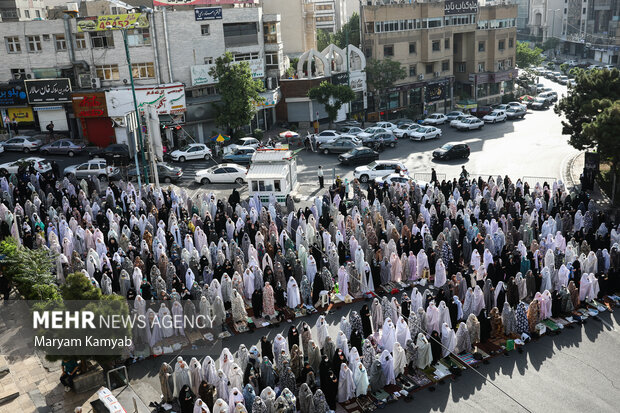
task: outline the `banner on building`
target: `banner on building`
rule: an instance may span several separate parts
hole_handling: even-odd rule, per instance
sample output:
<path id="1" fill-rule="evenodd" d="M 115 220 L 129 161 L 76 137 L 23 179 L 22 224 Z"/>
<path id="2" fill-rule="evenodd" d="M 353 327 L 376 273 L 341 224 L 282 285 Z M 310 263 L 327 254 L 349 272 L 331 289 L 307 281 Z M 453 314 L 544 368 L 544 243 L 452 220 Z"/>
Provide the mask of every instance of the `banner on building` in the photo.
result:
<path id="1" fill-rule="evenodd" d="M 446 98 L 446 83 L 437 83 L 431 84 L 426 85 L 425 90 L 425 102 L 433 102 L 443 100 Z"/>
<path id="2" fill-rule="evenodd" d="M 349 81 L 349 77 L 348 73 L 345 72 L 343 73 L 332 74 L 332 84 L 337 85 L 348 85 Z"/>
<path id="3" fill-rule="evenodd" d="M 197 8 L 193 11 L 195 11 L 195 20 L 197 21 L 214 20 L 218 20 L 223 18 L 222 9 L 221 7 L 213 7 L 211 8 Z"/>
<path id="4" fill-rule="evenodd" d="M 215 67 L 214 63 L 209 65 L 195 65 L 190 67 L 191 81 L 193 86 L 205 85 L 218 83 L 216 81 L 210 73 L 211 68 Z M 252 78 L 261 78 L 265 76 L 264 71 L 264 63 L 263 59 L 257 59 L 251 60 L 242 61 L 249 64 L 250 70 L 252 74 Z M 237 64 L 241 62 L 233 62 Z"/>
<path id="5" fill-rule="evenodd" d="M 24 82 L 29 103 L 33 104 L 50 103 L 65 103 L 71 101 L 71 84 L 69 78 L 62 78 L 58 79 L 49 79 L 27 80 Z"/>
<path id="6" fill-rule="evenodd" d="M 92 93 L 76 93 L 72 95 L 73 110 L 76 117 L 82 118 L 108 117 L 105 92 L 94 92 Z"/>
<path id="7" fill-rule="evenodd" d="M 183 6 L 206 5 L 236 4 L 250 4 L 257 3 L 259 0 L 153 0 L 153 6 Z"/>
<path id="8" fill-rule="evenodd" d="M 7 111 L 8 117 L 13 121 L 20 123 L 29 123 L 34 122 L 34 115 L 32 109 L 29 107 L 14 107 L 12 108 L 8 108 Z"/>
<path id="9" fill-rule="evenodd" d="M 151 87 L 136 87 L 135 90 L 137 106 L 139 111 L 148 105 L 152 105 L 156 109 L 159 114 L 178 114 L 186 112 L 185 89 L 183 83 L 173 83 Z M 108 116 L 112 118 L 121 118 L 134 111 L 132 92 L 130 88 L 124 88 L 120 89 L 114 89 L 106 92 L 106 99 Z"/>
<path id="10" fill-rule="evenodd" d="M 473 14 L 477 13 L 478 9 L 478 5 L 477 0 L 445 0 L 445 15 L 468 14 Z"/>
<path id="11" fill-rule="evenodd" d="M 91 32 L 111 30 L 126 28 L 129 26 L 132 28 L 149 28 L 149 21 L 146 13 L 131 13 L 129 14 L 105 15 L 80 18 L 77 19 L 77 32 Z"/>
<path id="12" fill-rule="evenodd" d="M 27 95 L 25 90 L 24 81 L 19 81 L 14 83 L 8 84 L 4 84 L 0 85 L 0 107 L 24 106 L 28 104 Z"/>

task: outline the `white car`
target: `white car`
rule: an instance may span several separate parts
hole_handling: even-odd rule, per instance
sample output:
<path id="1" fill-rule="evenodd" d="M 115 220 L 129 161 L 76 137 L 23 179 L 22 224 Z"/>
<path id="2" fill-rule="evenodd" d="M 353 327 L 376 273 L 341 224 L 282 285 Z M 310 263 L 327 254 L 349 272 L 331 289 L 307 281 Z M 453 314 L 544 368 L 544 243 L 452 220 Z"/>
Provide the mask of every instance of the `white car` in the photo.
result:
<path id="1" fill-rule="evenodd" d="M 224 154 L 236 152 L 237 149 L 242 148 L 246 148 L 248 147 L 256 149 L 260 146 L 260 141 L 253 137 L 245 137 L 240 139 L 240 144 L 231 144 L 224 147 Z"/>
<path id="2" fill-rule="evenodd" d="M 416 185 L 425 188 L 428 184 L 427 182 L 417 181 L 405 174 L 399 174 L 393 173 L 395 174 L 390 174 L 380 177 L 375 178 L 375 182 L 379 185 L 382 185 L 387 182 L 390 186 L 394 183 L 401 183 L 399 184 L 408 183 L 411 185 Z"/>
<path id="3" fill-rule="evenodd" d="M 363 130 L 365 131 L 358 134 L 357 133 L 357 137 L 363 141 L 369 139 L 376 134 L 390 132 L 387 129 L 379 127 L 370 127 Z"/>
<path id="4" fill-rule="evenodd" d="M 191 143 L 182 148 L 178 150 L 173 151 L 170 155 L 173 161 L 185 162 L 186 160 L 199 159 L 203 159 L 207 160 L 211 158 L 212 152 L 205 144 L 197 143 Z"/>
<path id="5" fill-rule="evenodd" d="M 444 124 L 448 119 L 449 118 L 445 115 L 440 113 L 434 113 L 429 116 L 422 121 L 426 125 L 437 125 Z"/>
<path id="6" fill-rule="evenodd" d="M 480 119 L 477 118 L 473 116 L 472 116 L 459 121 L 455 126 L 455 128 L 459 130 L 469 130 L 480 129 L 484 126 L 484 122 Z"/>
<path id="7" fill-rule="evenodd" d="M 326 130 L 314 135 L 317 145 L 334 141 L 336 138 L 340 137 L 340 133 L 334 130 Z"/>
<path id="8" fill-rule="evenodd" d="M 455 119 L 460 116 L 462 116 L 465 114 L 461 111 L 453 111 L 446 114 L 446 115 L 449 121 L 451 121 Z"/>
<path id="9" fill-rule="evenodd" d="M 414 124 L 405 124 L 393 130 L 393 134 L 398 138 L 408 138 L 411 133 L 412 132 L 420 128 L 422 126 L 414 122 Z"/>
<path id="10" fill-rule="evenodd" d="M 377 127 L 386 129 L 392 131 L 397 128 L 397 125 L 394 124 L 390 122 L 378 122 L 375 126 Z"/>
<path id="11" fill-rule="evenodd" d="M 396 173 L 397 169 L 402 173 L 407 174 L 407 169 L 403 163 L 395 161 L 387 161 L 377 160 L 365 166 L 356 167 L 354 171 L 354 177 L 360 180 L 360 182 L 365 183 L 372 179 L 394 173 Z"/>
<path id="12" fill-rule="evenodd" d="M 198 183 L 205 185 L 211 183 L 232 183 L 243 184 L 245 181 L 245 177 L 247 173 L 247 169 L 240 165 L 229 163 L 223 163 L 209 168 L 197 171 L 194 180 Z"/>
<path id="13" fill-rule="evenodd" d="M 459 123 L 466 119 L 474 117 L 475 118 L 474 116 L 470 115 L 464 115 L 466 114 L 459 116 L 450 122 L 449 126 L 455 128 L 456 128 Z"/>
<path id="14" fill-rule="evenodd" d="M 84 163 L 66 167 L 62 173 L 66 176 L 73 174 L 78 179 L 86 178 L 90 176 L 95 176 L 101 179 L 115 178 L 120 175 L 120 168 L 107 165 L 107 160 L 100 158 L 95 158 Z"/>
<path id="15" fill-rule="evenodd" d="M 527 110 L 527 106 L 526 105 L 519 102 L 513 101 L 515 102 L 510 102 L 506 105 L 509 107 L 520 108 L 524 110 Z"/>
<path id="16" fill-rule="evenodd" d="M 499 122 L 506 121 L 507 117 L 505 111 L 499 110 L 493 110 L 492 112 L 486 115 L 482 118 L 484 122 L 491 123 L 495 123 Z"/>
<path id="17" fill-rule="evenodd" d="M 442 130 L 438 128 L 431 126 L 423 126 L 416 130 L 417 131 L 412 131 L 410 135 L 410 139 L 415 140 L 424 141 L 427 139 L 435 139 L 439 138 L 442 134 Z"/>
<path id="18" fill-rule="evenodd" d="M 10 174 L 17 173 L 20 166 L 25 164 L 32 165 L 37 172 L 44 173 L 50 171 L 52 168 L 51 164 L 46 160 L 42 158 L 36 157 L 30 157 L 26 158 L 22 158 L 15 161 L 11 161 L 0 165 L 0 174 L 5 175 Z"/>

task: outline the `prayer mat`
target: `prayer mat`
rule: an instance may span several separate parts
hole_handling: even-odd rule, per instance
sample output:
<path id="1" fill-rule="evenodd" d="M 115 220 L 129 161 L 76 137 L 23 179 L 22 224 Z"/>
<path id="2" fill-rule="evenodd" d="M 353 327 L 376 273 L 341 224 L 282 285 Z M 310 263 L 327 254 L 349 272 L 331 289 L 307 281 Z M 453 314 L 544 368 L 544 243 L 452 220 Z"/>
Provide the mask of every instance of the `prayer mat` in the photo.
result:
<path id="1" fill-rule="evenodd" d="M 503 352 L 503 351 L 500 346 L 497 345 L 489 341 L 488 341 L 484 343 L 479 343 L 477 346 L 478 349 L 482 350 L 488 355 L 492 357 L 498 354 Z"/>
<path id="2" fill-rule="evenodd" d="M 352 399 L 340 404 L 340 406 L 348 413 L 362 413 L 362 411 L 357 401 L 357 399 Z"/>
<path id="3" fill-rule="evenodd" d="M 572 323 L 563 318 L 559 318 L 559 317 L 556 318 L 552 317 L 551 320 L 555 322 L 555 323 L 559 325 L 566 326 Z"/>
<path id="4" fill-rule="evenodd" d="M 543 321 L 543 324 L 551 331 L 555 331 L 559 329 L 558 325 L 556 323 L 549 319 L 547 319 Z"/>
<path id="5" fill-rule="evenodd" d="M 433 382 L 424 374 L 424 372 L 418 369 L 414 369 L 414 370 L 409 372 L 407 376 L 410 381 L 418 385 L 418 389 L 424 388 L 424 387 L 429 385 Z"/>
<path id="6" fill-rule="evenodd" d="M 191 344 L 194 345 L 203 341 L 204 341 L 204 339 L 202 335 L 199 331 L 195 330 L 194 330 L 187 332 L 187 336 Z"/>
<path id="7" fill-rule="evenodd" d="M 435 369 L 435 377 L 439 380 L 446 378 L 452 375 L 452 374 L 449 368 L 444 364 L 440 361 L 438 362 L 434 365 Z"/>
<path id="8" fill-rule="evenodd" d="M 364 395 L 357 397 L 357 402 L 361 409 L 364 413 L 369 413 L 374 411 L 377 409 L 377 405 L 375 404 L 375 400 L 369 396 L 365 395 Z"/>
<path id="9" fill-rule="evenodd" d="M 477 365 L 481 361 L 476 360 L 471 352 L 467 352 L 459 355 L 458 357 L 460 360 L 468 365 L 473 366 Z"/>
<path id="10" fill-rule="evenodd" d="M 454 356 L 450 355 L 450 356 L 443 359 L 442 360 L 443 363 L 449 368 L 457 368 L 460 370 L 464 370 L 467 368 Z"/>
<path id="11" fill-rule="evenodd" d="M 386 391 L 382 390 L 379 390 L 371 393 L 373 397 L 377 400 L 381 402 L 387 402 L 390 396 Z"/>
<path id="12" fill-rule="evenodd" d="M 400 397 L 400 392 L 402 389 L 403 388 L 398 385 L 394 384 L 392 384 L 384 387 L 384 390 L 391 395 L 392 395 L 393 399 L 397 399 L 397 397 L 393 395 L 398 394 L 399 394 Z M 388 402 L 393 401 L 395 400 L 388 400 Z"/>

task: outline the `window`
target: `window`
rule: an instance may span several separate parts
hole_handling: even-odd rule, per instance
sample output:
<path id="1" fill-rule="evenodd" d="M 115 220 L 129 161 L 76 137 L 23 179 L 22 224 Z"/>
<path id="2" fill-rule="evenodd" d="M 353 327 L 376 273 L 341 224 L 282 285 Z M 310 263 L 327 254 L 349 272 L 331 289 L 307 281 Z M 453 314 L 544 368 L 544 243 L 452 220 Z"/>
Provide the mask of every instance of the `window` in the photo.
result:
<path id="1" fill-rule="evenodd" d="M 329 11 L 333 10 L 333 5 L 331 4 L 324 4 L 322 5 L 316 5 L 315 11 L 316 10 L 329 10 Z"/>
<path id="2" fill-rule="evenodd" d="M 426 74 L 430 74 L 434 72 L 434 63 L 428 63 L 430 64 L 426 64 Z"/>
<path id="3" fill-rule="evenodd" d="M 96 73 L 99 78 L 103 80 L 120 80 L 120 76 L 119 72 L 118 65 L 114 64 L 115 65 L 106 65 L 96 66 Z"/>
<path id="4" fill-rule="evenodd" d="M 478 44 L 478 51 L 480 52 L 484 52 L 485 50 L 485 43 L 484 41 L 480 41 Z"/>
<path id="5" fill-rule="evenodd" d="M 253 52 L 249 53 L 240 53 L 234 54 L 233 59 L 235 62 L 242 61 L 254 60 L 259 59 L 259 53 L 257 52 Z"/>
<path id="6" fill-rule="evenodd" d="M 485 63 L 483 62 L 479 62 L 478 65 L 478 72 L 484 72 L 485 70 Z"/>
<path id="7" fill-rule="evenodd" d="M 440 42 L 439 40 L 436 40 L 432 41 L 432 50 L 433 52 L 438 51 L 440 51 Z"/>
<path id="8" fill-rule="evenodd" d="M 392 45 L 384 45 L 384 56 L 394 56 L 394 46 Z"/>
<path id="9" fill-rule="evenodd" d="M 15 36 L 10 36 L 12 37 L 6 37 L 5 40 L 8 54 L 9 53 L 21 53 L 21 45 L 19 41 L 19 37 Z"/>
<path id="10" fill-rule="evenodd" d="M 442 70 L 443 72 L 451 70 L 450 69 L 450 61 L 448 60 L 442 62 Z"/>
<path id="11" fill-rule="evenodd" d="M 504 61 L 502 60 L 503 61 L 498 61 L 497 64 L 497 70 L 499 71 L 503 71 L 504 69 Z"/>
<path id="12" fill-rule="evenodd" d="M 446 38 L 445 40 L 444 38 L 444 49 L 450 49 L 450 38 Z"/>
<path id="13" fill-rule="evenodd" d="M 505 50 L 505 40 L 499 40 L 498 43 L 498 50 L 502 51 Z"/>
<path id="14" fill-rule="evenodd" d="M 25 16 L 26 18 L 30 18 L 30 14 L 29 10 L 25 10 L 24 13 L 25 11 Z"/>
<path id="15" fill-rule="evenodd" d="M 281 192 L 281 181 L 279 180 L 274 180 L 274 190 L 277 192 Z"/>
<path id="16" fill-rule="evenodd" d="M 204 63 L 205 65 L 209 65 L 213 64 L 213 57 L 205 57 L 204 59 Z"/>
<path id="17" fill-rule="evenodd" d="M 226 47 L 230 47 L 248 45 L 253 45 L 258 43 L 258 38 L 259 28 L 256 22 L 250 22 L 248 23 L 228 23 L 223 25 L 223 29 L 225 44 Z"/>
<path id="18" fill-rule="evenodd" d="M 457 63 L 457 67 L 456 68 L 458 73 L 465 73 L 466 71 L 466 63 L 464 62 L 459 62 L 461 63 Z"/>
<path id="19" fill-rule="evenodd" d="M 264 29 L 264 42 L 268 44 L 273 44 L 277 43 L 278 39 L 277 32 L 278 34 L 278 27 L 279 23 L 275 22 L 268 22 L 270 23 L 265 23 L 263 27 Z"/>
<path id="20" fill-rule="evenodd" d="M 41 15 L 39 10 L 36 10 L 35 13 L 37 18 L 41 18 Z"/>
<path id="21" fill-rule="evenodd" d="M 56 34 L 55 36 L 54 34 L 55 41 L 55 45 L 56 51 L 63 51 L 67 50 L 67 45 L 66 41 L 65 36 L 64 34 Z"/>
<path id="22" fill-rule="evenodd" d="M 506 67 L 511 68 L 513 66 L 512 62 L 512 58 L 508 58 L 506 61 Z"/>
<path id="23" fill-rule="evenodd" d="M 103 31 L 99 32 L 90 32 L 91 44 L 93 48 L 110 48 L 114 47 L 113 32 L 111 31 Z"/>
<path id="24" fill-rule="evenodd" d="M 155 77 L 154 72 L 154 66 L 153 62 L 147 62 L 145 63 L 138 63 L 132 64 L 132 73 L 134 78 L 139 79 L 150 79 Z"/>
<path id="25" fill-rule="evenodd" d="M 22 80 L 26 78 L 25 69 L 11 69 L 11 75 L 12 79 L 18 80 Z"/>
<path id="26" fill-rule="evenodd" d="M 333 20 L 333 16 L 317 16 L 316 19 L 317 22 L 332 22 Z"/>
<path id="27" fill-rule="evenodd" d="M 514 46 L 514 38 L 510 37 L 512 38 L 509 38 L 508 48 L 509 46 L 509 48 L 513 48 Z"/>
<path id="28" fill-rule="evenodd" d="M 265 56 L 266 67 L 278 67 L 278 53 L 266 53 Z"/>
<path id="29" fill-rule="evenodd" d="M 128 46 L 133 47 L 142 46 L 151 44 L 151 40 L 150 33 L 148 28 L 137 28 L 139 29 L 128 30 L 127 34 Z"/>
<path id="30" fill-rule="evenodd" d="M 38 35 L 34 35 L 30 36 L 26 36 L 26 40 L 28 47 L 28 51 L 32 53 L 35 52 L 39 52 L 42 50 L 41 41 L 41 37 Z"/>
<path id="31" fill-rule="evenodd" d="M 416 48 L 416 43 L 414 42 L 410 42 L 409 45 L 409 52 L 410 54 L 414 54 L 417 53 Z"/>
<path id="32" fill-rule="evenodd" d="M 410 65 L 409 68 L 409 76 L 411 77 L 415 77 L 417 73 L 416 72 L 416 65 Z"/>
<path id="33" fill-rule="evenodd" d="M 208 24 L 204 24 L 202 25 L 201 26 L 201 35 L 204 36 L 210 35 L 210 25 Z"/>
<path id="34" fill-rule="evenodd" d="M 191 90 L 188 91 L 188 97 L 198 97 L 203 96 L 216 95 L 217 91 L 215 87 L 213 86 L 208 86 L 203 88 Z"/>
<path id="35" fill-rule="evenodd" d="M 83 33 L 75 33 L 75 37 L 76 47 L 77 50 L 81 50 L 86 49 L 87 45 L 86 44 L 85 33 L 81 32 Z"/>

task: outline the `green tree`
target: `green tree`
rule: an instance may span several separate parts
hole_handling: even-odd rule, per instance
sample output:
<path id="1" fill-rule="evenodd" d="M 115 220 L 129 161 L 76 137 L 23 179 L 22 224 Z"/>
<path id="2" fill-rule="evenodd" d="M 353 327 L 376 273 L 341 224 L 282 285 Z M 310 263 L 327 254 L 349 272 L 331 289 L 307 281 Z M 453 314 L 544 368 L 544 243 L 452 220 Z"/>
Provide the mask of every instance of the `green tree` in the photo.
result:
<path id="1" fill-rule="evenodd" d="M 339 110 L 343 104 L 350 102 L 355 99 L 355 92 L 347 85 L 335 85 L 324 80 L 319 86 L 312 88 L 308 92 L 308 97 L 311 99 L 316 100 L 320 103 L 323 104 L 328 115 L 330 130 L 332 126 L 332 122 L 336 119 Z"/>
<path id="2" fill-rule="evenodd" d="M 566 63 L 564 63 L 560 65 L 560 69 L 563 74 L 567 74 L 567 73 L 569 69 L 569 65 Z"/>
<path id="3" fill-rule="evenodd" d="M 361 46 L 360 45 L 360 18 L 357 13 L 353 13 L 346 24 L 333 36 L 333 43 L 341 49 L 345 49 L 348 43 L 357 47 Z"/>
<path id="4" fill-rule="evenodd" d="M 334 34 L 330 33 L 323 29 L 317 29 L 317 48 L 319 52 L 323 51 L 326 47 L 333 43 L 334 43 Z"/>
<path id="5" fill-rule="evenodd" d="M 526 68 L 530 66 L 537 66 L 543 61 L 542 50 L 536 47 L 532 49 L 526 42 L 517 42 L 516 53 L 516 63 L 518 67 L 522 68 Z"/>
<path id="6" fill-rule="evenodd" d="M 255 103 L 263 102 L 260 92 L 264 91 L 264 86 L 260 80 L 252 78 L 252 74 L 248 62 L 233 62 L 233 56 L 230 52 L 226 52 L 223 56 L 217 58 L 214 66 L 209 73 L 217 82 L 217 88 L 220 94 L 221 100 L 216 106 L 217 113 L 216 122 L 218 126 L 227 128 L 229 133 L 234 133 L 241 127 L 249 124 L 255 115 L 256 111 Z"/>
<path id="7" fill-rule="evenodd" d="M 399 62 L 388 59 L 381 60 L 371 59 L 367 63 L 366 67 L 367 81 L 373 90 L 375 96 L 378 100 L 377 107 L 380 107 L 382 97 L 386 90 L 394 85 L 395 82 L 406 77 L 406 72 Z"/>
<path id="8" fill-rule="evenodd" d="M 554 37 L 549 37 L 542 45 L 543 52 L 544 51 L 551 50 L 555 50 L 561 41 L 559 39 Z"/>

